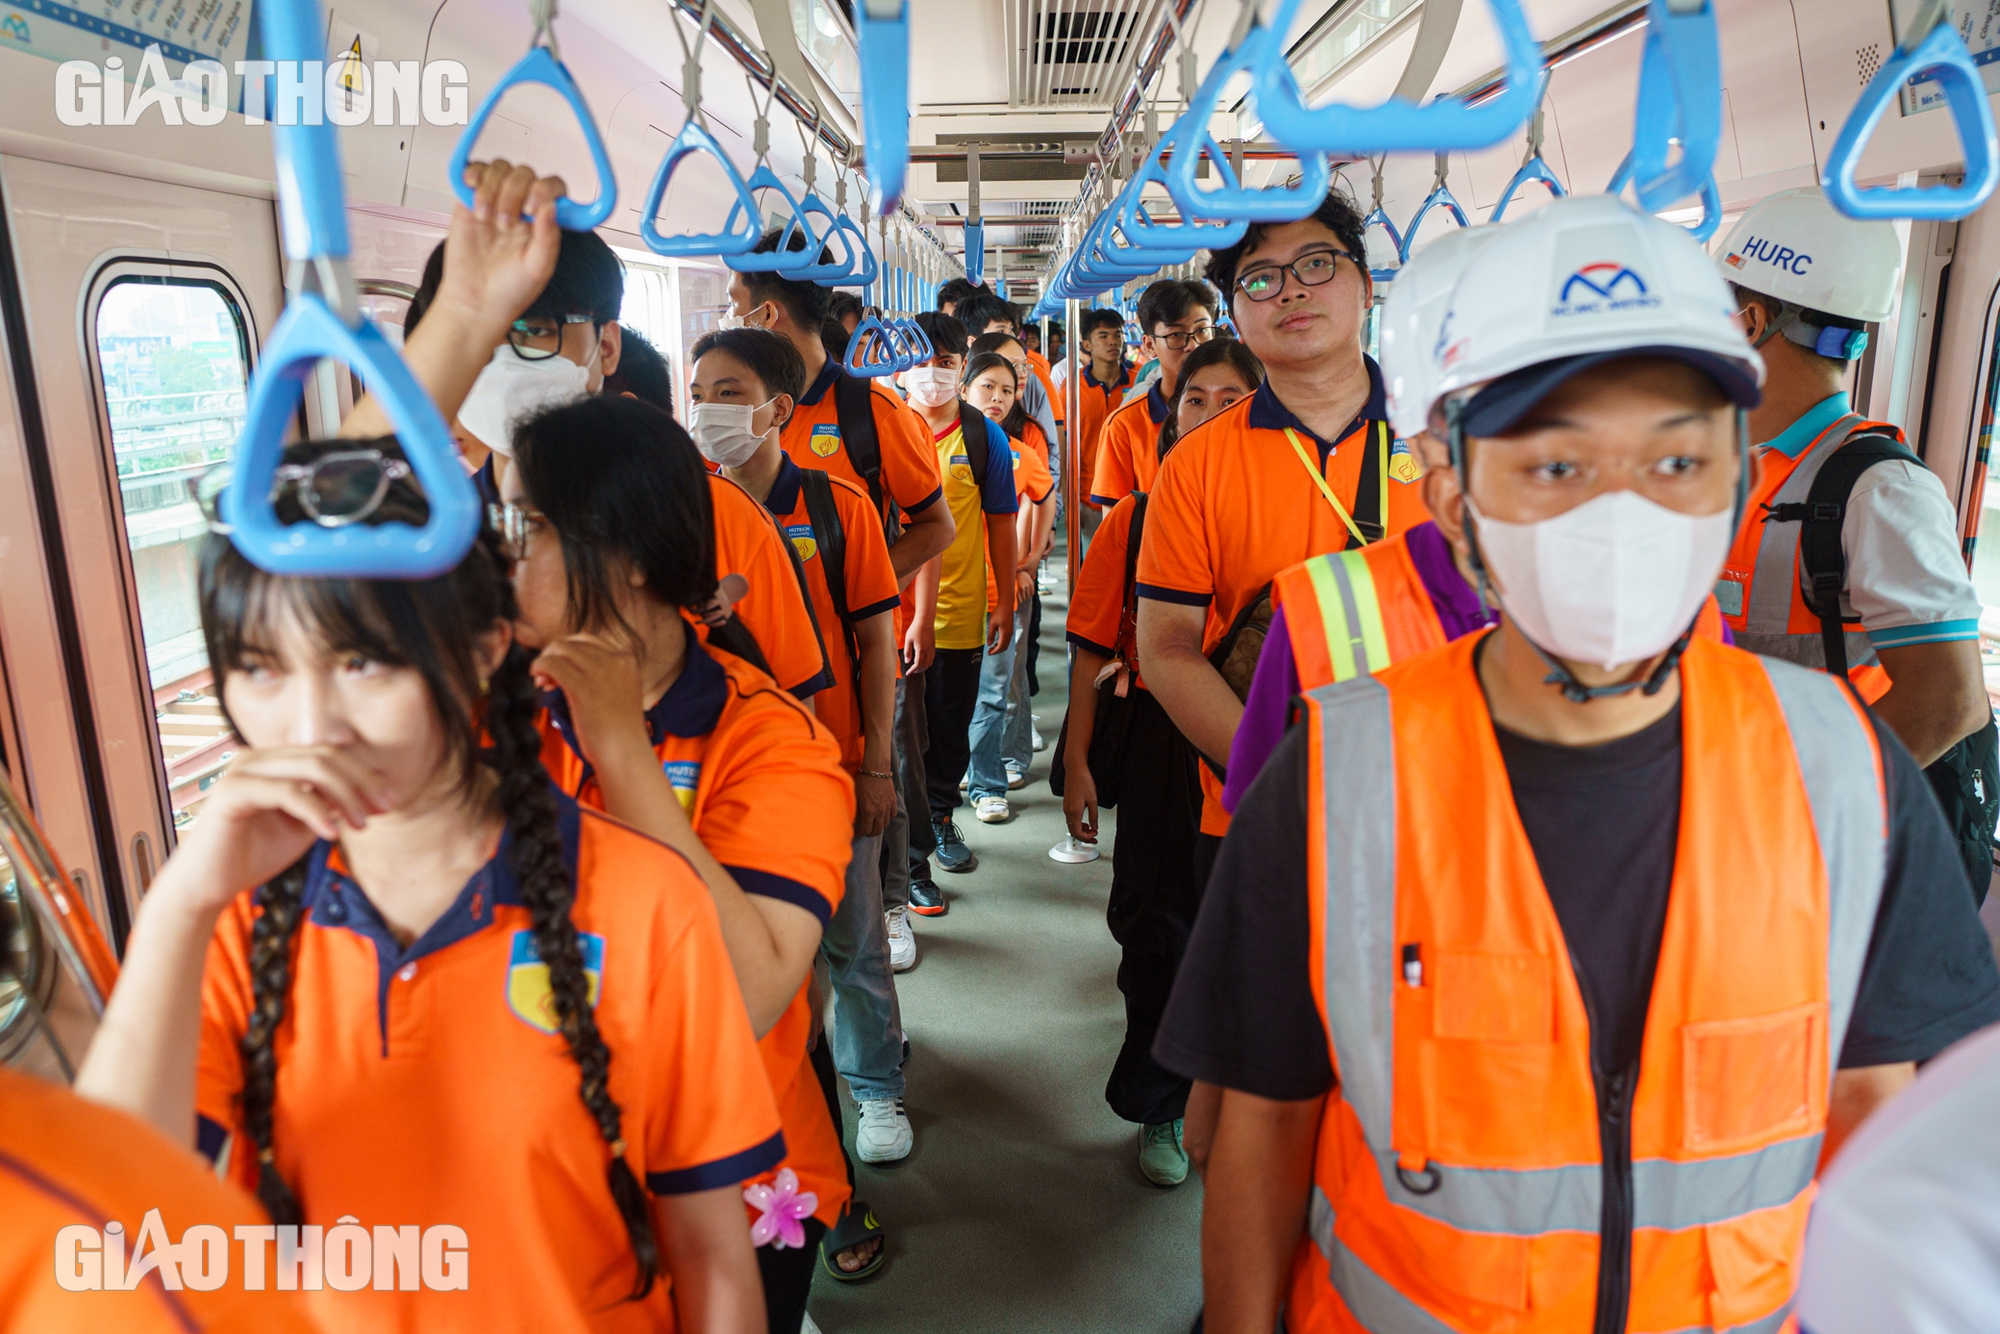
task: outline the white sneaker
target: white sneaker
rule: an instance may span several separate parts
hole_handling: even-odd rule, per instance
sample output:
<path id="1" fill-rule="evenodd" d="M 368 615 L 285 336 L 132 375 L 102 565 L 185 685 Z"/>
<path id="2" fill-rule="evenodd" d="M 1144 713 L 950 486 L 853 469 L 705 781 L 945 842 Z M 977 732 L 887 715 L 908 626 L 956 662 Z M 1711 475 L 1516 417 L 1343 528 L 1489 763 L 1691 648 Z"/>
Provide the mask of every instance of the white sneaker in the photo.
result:
<path id="1" fill-rule="evenodd" d="M 1049 742 L 1038 729 L 1031 726 L 1032 749 L 1038 753 L 1047 750 L 1049 746 Z"/>
<path id="2" fill-rule="evenodd" d="M 1027 771 L 1014 767 L 1010 762 L 1005 767 L 1009 791 L 1021 789 L 1029 782 Z"/>
<path id="3" fill-rule="evenodd" d="M 1007 799 L 1003 796 L 983 796 L 974 804 L 974 814 L 976 819 L 983 823 L 994 824 L 1006 822 L 1011 819 L 1012 813 Z"/>
<path id="4" fill-rule="evenodd" d="M 917 961 L 917 949 L 913 931 L 910 925 L 907 906 L 898 905 L 885 913 L 889 946 L 889 957 L 893 972 L 899 973 L 909 971 Z"/>
<path id="5" fill-rule="evenodd" d="M 864 1163 L 878 1163 L 900 1161 L 912 1152 L 914 1140 L 913 1130 L 900 1098 L 858 1101 L 859 1118 L 856 1133 L 856 1152 Z"/>
<path id="6" fill-rule="evenodd" d="M 803 1317 L 800 1334 L 823 1334 L 808 1312 Z"/>

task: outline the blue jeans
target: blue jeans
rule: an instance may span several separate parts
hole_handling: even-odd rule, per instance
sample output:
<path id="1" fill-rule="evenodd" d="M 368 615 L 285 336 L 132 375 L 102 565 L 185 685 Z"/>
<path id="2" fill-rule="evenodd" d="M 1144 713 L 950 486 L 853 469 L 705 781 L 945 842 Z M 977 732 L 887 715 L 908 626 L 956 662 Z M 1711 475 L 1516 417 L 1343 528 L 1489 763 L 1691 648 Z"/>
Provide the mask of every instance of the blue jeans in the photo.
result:
<path id="1" fill-rule="evenodd" d="M 847 1080 L 857 1101 L 902 1097 L 905 1087 L 902 1065 L 903 1030 L 890 960 L 879 867 L 880 835 L 855 838 L 842 902 L 825 927 L 822 947 L 835 1009 L 827 1029 L 836 1068 Z"/>
<path id="2" fill-rule="evenodd" d="M 1027 606 L 1016 609 L 1014 635 L 1007 648 L 999 653 L 986 652 L 981 663 L 976 705 L 969 733 L 971 754 L 968 769 L 968 802 L 976 803 L 982 796 L 1007 796 L 1008 784 L 1003 762 L 1008 721 L 1009 694 L 1016 677 L 1021 637 L 1026 623 Z"/>
<path id="3" fill-rule="evenodd" d="M 1013 646 L 1013 667 L 1007 699 L 1005 724 L 1002 736 L 1002 763 L 1025 774 L 1030 768 L 1034 751 L 1032 706 L 1028 685 L 1028 670 L 1031 644 L 1025 639 L 1032 632 L 1034 604 L 1033 593 L 1017 614 L 1016 637 Z"/>

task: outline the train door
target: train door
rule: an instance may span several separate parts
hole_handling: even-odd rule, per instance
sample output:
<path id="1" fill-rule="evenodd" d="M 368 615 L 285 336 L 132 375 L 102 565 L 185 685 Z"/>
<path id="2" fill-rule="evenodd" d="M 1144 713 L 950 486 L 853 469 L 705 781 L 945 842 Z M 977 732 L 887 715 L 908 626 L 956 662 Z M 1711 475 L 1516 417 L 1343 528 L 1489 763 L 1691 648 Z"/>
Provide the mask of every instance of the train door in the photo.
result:
<path id="1" fill-rule="evenodd" d="M 91 897 L 120 943 L 138 896 L 232 753 L 201 643 L 195 597 L 195 555 L 206 529 L 185 483 L 225 456 L 235 441 L 260 331 L 271 327 L 283 299 L 274 214 L 269 198 L 11 156 L 0 158 L 14 277 L 30 357 L 13 359 L 17 394 L 29 379 L 39 421 L 25 449 L 40 483 L 34 498 L 60 665 L 43 664 L 20 713 L 31 773 L 38 755 L 74 750 L 76 762 L 61 791 L 32 782 L 33 800 L 66 858 L 96 868 Z M 21 636 L 10 634 L 6 649 L 18 654 Z M 18 511 L 26 497 L 0 498 Z M 5 528 L 23 530 L 18 512 Z"/>

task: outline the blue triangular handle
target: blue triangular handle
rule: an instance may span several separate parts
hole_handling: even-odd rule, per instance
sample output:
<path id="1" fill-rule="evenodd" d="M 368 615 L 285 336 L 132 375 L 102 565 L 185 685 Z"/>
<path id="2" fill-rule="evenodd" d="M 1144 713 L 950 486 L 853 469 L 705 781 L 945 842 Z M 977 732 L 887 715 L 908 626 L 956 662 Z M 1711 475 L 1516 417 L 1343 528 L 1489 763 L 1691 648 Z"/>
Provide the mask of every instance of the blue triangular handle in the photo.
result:
<path id="1" fill-rule="evenodd" d="M 815 192 L 808 189 L 798 204 L 800 216 L 816 216 L 825 219 L 825 228 L 819 235 L 820 244 L 807 253 L 816 254 L 825 252 L 838 235 L 840 243 L 841 258 L 823 263 L 807 263 L 785 271 L 784 277 L 811 281 L 823 286 L 833 286 L 853 276 L 857 258 L 852 240 L 839 227 L 840 216 Z"/>
<path id="2" fill-rule="evenodd" d="M 1217 155 L 1216 166 L 1225 184 L 1219 190 L 1203 191 L 1195 184 L 1200 153 L 1175 153 L 1166 169 L 1167 188 L 1185 215 L 1211 218 L 1267 222 L 1290 222 L 1312 216 L 1324 199 L 1331 180 L 1325 154 L 1308 148 L 1299 152 L 1301 178 L 1297 186 L 1248 189 L 1240 185 L 1226 155 Z M 1270 29 L 1254 25 L 1234 51 L 1227 51 L 1217 58 L 1197 89 L 1181 119 L 1190 125 L 1207 126 L 1216 109 L 1224 87 L 1237 72 L 1256 73 L 1267 58 L 1285 64 L 1282 46 Z"/>
<path id="3" fill-rule="evenodd" d="M 595 122 L 571 75 L 546 47 L 537 44 L 526 53 L 487 95 L 456 144 L 448 169 L 451 186 L 459 201 L 470 209 L 474 203 L 474 190 L 464 182 L 469 158 L 478 136 L 506 92 L 515 85 L 536 83 L 551 87 L 567 101 L 576 116 L 591 155 L 598 182 L 597 196 L 589 204 L 581 204 L 566 197 L 557 202 L 557 225 L 571 231 L 589 231 L 609 220 L 616 206 L 617 191 L 612 165 Z"/>
<path id="4" fill-rule="evenodd" d="M 1445 99 L 1422 106 L 1393 98 L 1379 106 L 1366 108 L 1338 104 L 1309 109 L 1280 44 L 1299 10 L 1300 0 L 1282 0 L 1267 26 L 1277 37 L 1269 40 L 1254 73 L 1253 89 L 1258 117 L 1270 137 L 1294 151 L 1316 150 L 1368 156 L 1388 151 L 1437 151 L 1483 148 L 1499 142 L 1525 123 L 1534 112 L 1543 58 L 1517 0 L 1491 0 L 1491 7 L 1506 53 L 1506 83 L 1501 94 L 1476 107 Z"/>
<path id="5" fill-rule="evenodd" d="M 1176 152 L 1184 140 L 1192 144 L 1191 150 L 1197 157 L 1205 148 L 1214 160 L 1227 165 L 1226 158 L 1203 123 L 1191 122 L 1185 115 L 1173 122 L 1136 173 L 1124 197 L 1119 220 L 1120 229 L 1135 244 L 1150 246 L 1180 245 L 1213 249 L 1225 248 L 1240 241 L 1249 224 L 1241 219 L 1204 224 L 1192 210 L 1201 199 L 1185 200 L 1175 194 L 1162 166 L 1167 153 Z M 1146 217 L 1141 206 L 1145 186 L 1154 182 L 1166 189 L 1185 220 L 1177 224 L 1156 224 Z"/>
<path id="6" fill-rule="evenodd" d="M 1364 245 L 1368 229 L 1379 226 L 1386 232 L 1397 253 L 1400 266 L 1403 249 L 1402 235 L 1384 209 L 1378 206 L 1363 221 Z M 1393 281 L 1399 272 L 1399 268 L 1371 268 L 1370 273 L 1375 282 Z M 1365 252 L 1361 258 L 1366 262 Z"/>
<path id="7" fill-rule="evenodd" d="M 1399 250 L 1399 263 L 1405 264 L 1409 263 L 1415 240 L 1427 216 L 1435 207 L 1445 207 L 1461 228 L 1469 225 L 1466 215 L 1447 186 L 1440 184 L 1427 197 L 1402 234 Z"/>
<path id="8" fill-rule="evenodd" d="M 1959 220 L 1984 204 L 2000 181 L 2000 143 L 1996 143 L 1995 123 L 1982 77 L 1956 30 L 1942 22 L 1910 50 L 1898 49 L 1872 79 L 1843 126 L 1826 162 L 1823 183 L 1828 198 L 1843 214 L 1860 219 L 1908 218 L 1924 220 Z M 1857 188 L 1855 181 L 1861 153 L 1886 109 L 1906 82 L 1924 76 L 1935 78 L 1945 93 L 1964 152 L 1965 178 L 1959 186 L 1939 185 L 1921 189 Z"/>
<path id="9" fill-rule="evenodd" d="M 1688 12 L 1674 12 L 1664 0 L 1650 0 L 1636 111 L 1632 165 L 1636 198 L 1643 209 L 1656 212 L 1699 191 L 1711 177 L 1721 134 L 1722 89 L 1715 13 L 1710 2 Z M 1682 149 L 1680 159 L 1669 167 L 1670 146 L 1677 141 Z"/>
<path id="10" fill-rule="evenodd" d="M 1722 210 L 1718 188 L 1711 177 L 1692 193 L 1698 196 L 1702 203 L 1704 211 L 1700 219 L 1685 228 L 1697 241 L 1706 242 L 1718 228 L 1722 217 Z M 1629 151 L 1606 188 L 1605 194 L 1619 195 L 1631 181 L 1633 170 L 1633 156 Z"/>
<path id="11" fill-rule="evenodd" d="M 866 172 L 876 213 L 885 216 L 892 212 L 903 195 L 908 166 L 910 105 L 909 88 L 910 59 L 908 2 L 904 2 L 895 20 L 875 19 L 868 14 L 867 0 L 856 0 L 853 9 L 861 83 L 861 106 Z"/>
<path id="12" fill-rule="evenodd" d="M 731 257 L 730 267 L 740 272 L 776 272 L 788 277 L 804 277 L 801 268 L 815 263 L 823 242 L 805 218 L 802 207 L 783 182 L 767 164 L 760 163 L 745 184 L 754 201 L 754 192 L 760 189 L 774 190 L 783 198 L 790 211 L 789 221 L 775 250 L 759 253 L 746 251 Z M 745 206 L 739 199 L 725 221 L 725 230 L 730 229 Z M 808 244 L 795 250 L 792 242 L 802 231 Z M 748 206 L 752 225 L 759 225 L 755 202 Z"/>
<path id="13" fill-rule="evenodd" d="M 883 325 L 874 316 L 863 319 L 850 339 L 843 366 L 849 373 L 866 378 L 880 378 L 896 372 L 895 356 L 888 343 Z"/>
<path id="14" fill-rule="evenodd" d="M 640 236 L 654 253 L 672 257 L 733 257 L 751 249 L 761 237 L 757 207 L 747 185 L 715 137 L 692 117 L 683 126 L 654 175 L 641 211 Z M 743 227 L 714 234 L 692 233 L 668 236 L 657 230 L 657 216 L 672 177 L 683 161 L 696 153 L 711 157 L 721 166 L 739 202 L 729 215 L 731 223 L 740 215 L 745 219 Z"/>
<path id="15" fill-rule="evenodd" d="M 964 267 L 966 280 L 976 285 L 983 281 L 984 271 L 985 225 L 983 220 L 973 220 L 966 223 L 964 231 Z"/>
<path id="16" fill-rule="evenodd" d="M 834 228 L 845 236 L 857 265 L 847 276 L 824 284 L 830 286 L 847 286 L 872 287 L 879 275 L 879 262 L 869 244 L 865 230 L 845 213 L 836 216 Z"/>
<path id="17" fill-rule="evenodd" d="M 425 389 L 414 379 L 397 352 L 370 320 L 350 330 L 314 292 L 295 295 L 272 331 L 252 385 L 230 482 L 221 500 L 221 516 L 231 527 L 231 542 L 252 563 L 273 574 L 299 577 L 425 579 L 448 572 L 464 558 L 481 528 L 484 506 L 462 466 L 447 426 Z M 274 475 L 282 460 L 287 432 L 315 363 L 328 356 L 344 362 L 360 375 L 384 408 L 429 503 L 429 517 L 421 528 L 398 522 L 327 528 L 310 522 L 288 525 L 279 522 L 270 497 Z"/>
<path id="18" fill-rule="evenodd" d="M 911 317 L 897 321 L 910 342 L 910 366 L 933 359 L 938 354 L 920 323 Z"/>
<path id="19" fill-rule="evenodd" d="M 1505 212 L 1516 193 L 1522 186 L 1532 181 L 1544 182 L 1556 198 L 1563 198 L 1569 193 L 1548 167 L 1540 155 L 1535 155 L 1524 163 L 1507 185 L 1489 218 L 1490 222 L 1498 224 L 1503 221 Z"/>

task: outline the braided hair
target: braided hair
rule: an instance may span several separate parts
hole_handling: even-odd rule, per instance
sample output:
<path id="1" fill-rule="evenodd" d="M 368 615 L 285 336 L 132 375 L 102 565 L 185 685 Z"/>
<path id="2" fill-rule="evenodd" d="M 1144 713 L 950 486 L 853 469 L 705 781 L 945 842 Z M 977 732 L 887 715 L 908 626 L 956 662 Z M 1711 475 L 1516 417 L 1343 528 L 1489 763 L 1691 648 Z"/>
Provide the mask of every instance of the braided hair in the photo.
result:
<path id="1" fill-rule="evenodd" d="M 579 1093 L 609 1150 L 608 1186 L 627 1229 L 638 1271 L 631 1299 L 645 1298 L 657 1280 L 661 1259 L 645 1191 L 626 1160 L 622 1111 L 609 1089 L 610 1052 L 596 1023 L 572 909 L 576 885 L 562 852 L 556 796 L 540 761 L 539 698 L 530 673 L 531 653 L 512 647 L 488 682 L 480 680 L 474 645 L 495 625 L 519 614 L 497 535 L 488 528 L 461 564 L 446 575 L 419 581 L 280 578 L 255 569 L 224 537 L 210 535 L 201 553 L 199 597 L 208 657 L 224 678 L 269 644 L 277 618 L 288 610 L 328 652 L 358 652 L 377 662 L 418 670 L 438 712 L 462 797 L 477 797 L 483 770 L 497 778 L 487 799 L 507 822 L 510 865 L 531 918 L 538 954 L 548 970 L 556 1026 L 580 1072 Z M 257 1195 L 276 1224 L 295 1225 L 303 1219 L 301 1205 L 275 1165 L 273 1118 L 277 1065 L 275 1038 L 286 1017 L 310 854 L 256 890 L 257 915 L 250 940 L 251 1015 L 238 1047 L 243 1064 L 242 1120 L 259 1160 Z M 367 522 L 424 523 L 429 509 L 413 480 L 397 480 Z M 393 437 L 371 441 L 306 441 L 288 448 L 285 463 L 307 463 L 326 453 L 372 447 L 391 459 L 403 457 Z M 290 492 L 278 504 L 282 522 L 304 518 Z M 486 694 L 482 719 L 476 700 Z"/>

